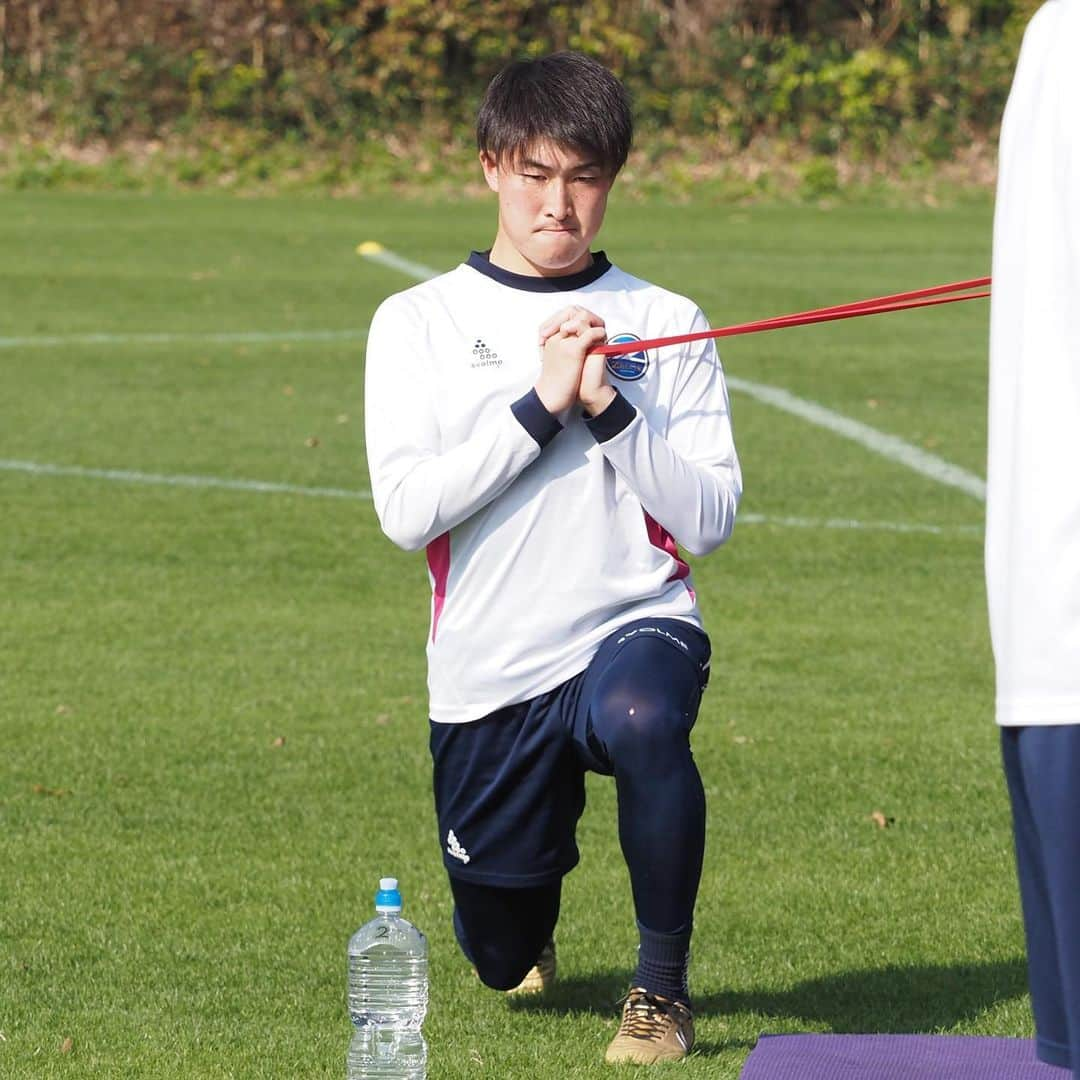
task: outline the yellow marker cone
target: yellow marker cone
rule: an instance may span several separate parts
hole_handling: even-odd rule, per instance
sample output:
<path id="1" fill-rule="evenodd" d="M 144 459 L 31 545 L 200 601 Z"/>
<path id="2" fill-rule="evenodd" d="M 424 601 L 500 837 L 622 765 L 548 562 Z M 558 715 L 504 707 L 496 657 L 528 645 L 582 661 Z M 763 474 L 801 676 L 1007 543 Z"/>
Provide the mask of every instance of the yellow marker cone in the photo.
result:
<path id="1" fill-rule="evenodd" d="M 356 249 L 357 254 L 364 256 L 378 255 L 384 251 L 383 247 L 379 242 L 369 240 L 359 244 Z"/>

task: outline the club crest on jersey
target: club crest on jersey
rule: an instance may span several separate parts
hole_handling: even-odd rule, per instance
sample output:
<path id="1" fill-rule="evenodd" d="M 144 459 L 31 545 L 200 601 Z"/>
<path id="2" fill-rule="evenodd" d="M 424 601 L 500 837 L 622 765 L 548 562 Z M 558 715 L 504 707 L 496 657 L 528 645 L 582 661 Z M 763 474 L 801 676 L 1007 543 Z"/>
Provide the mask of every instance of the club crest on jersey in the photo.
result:
<path id="1" fill-rule="evenodd" d="M 647 353 L 642 350 L 607 356 L 606 366 L 609 373 L 620 380 L 629 381 L 635 381 L 641 379 L 648 369 L 649 361 Z M 640 337 L 631 333 L 620 333 L 608 338 L 607 344 L 631 344 L 641 341 Z"/>

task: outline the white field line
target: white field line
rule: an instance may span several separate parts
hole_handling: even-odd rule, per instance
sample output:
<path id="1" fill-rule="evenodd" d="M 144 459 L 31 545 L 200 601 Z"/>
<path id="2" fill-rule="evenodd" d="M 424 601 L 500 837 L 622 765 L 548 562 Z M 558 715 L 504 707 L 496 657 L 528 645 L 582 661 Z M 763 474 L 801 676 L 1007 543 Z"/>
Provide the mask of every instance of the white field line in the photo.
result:
<path id="1" fill-rule="evenodd" d="M 373 499 L 370 491 L 296 485 L 252 480 L 193 475 L 158 474 L 122 469 L 103 469 L 0 458 L 0 472 L 76 478 L 145 485 L 185 488 L 220 489 L 262 494 L 291 494 L 309 497 L 330 498 L 369 502 Z M 741 525 L 765 525 L 816 530 L 866 531 L 939 535 L 982 535 L 981 526 L 942 526 L 928 524 L 885 522 L 866 522 L 843 519 L 822 519 L 742 513 L 737 517 Z"/>
<path id="2" fill-rule="evenodd" d="M 209 476 L 156 474 L 129 470 L 92 468 L 7 459 L 0 459 L 0 471 L 64 477 L 74 477 L 128 483 L 175 487 L 200 488 L 212 488 L 262 493 L 288 494 L 371 501 L 371 492 L 321 487 L 311 487 L 253 480 L 221 478 Z"/>
<path id="3" fill-rule="evenodd" d="M 726 376 L 729 387 L 855 442 L 871 451 L 945 485 L 955 487 L 981 501 L 986 501 L 986 484 L 981 478 L 893 435 L 888 434 L 831 410 L 815 402 L 800 398 L 783 389 L 753 382 L 734 376 Z"/>
<path id="4" fill-rule="evenodd" d="M 340 341 L 364 341 L 367 335 L 366 330 L 347 329 L 343 330 L 322 330 L 266 332 L 177 333 L 94 333 L 63 335 L 20 336 L 0 337 L 0 349 L 72 347 L 102 345 L 151 345 L 183 343 L 226 344 L 306 343 L 320 343 Z"/>
<path id="5" fill-rule="evenodd" d="M 375 241 L 365 241 L 358 245 L 356 252 L 366 259 L 396 270 L 419 281 L 429 280 L 439 275 L 440 271 L 406 259 L 387 249 Z"/>
<path id="6" fill-rule="evenodd" d="M 819 519 L 791 516 L 773 516 L 750 513 L 739 513 L 736 518 L 739 525 L 766 525 L 817 530 L 877 531 L 906 534 L 925 534 L 941 536 L 968 536 L 982 538 L 984 531 L 982 525 L 960 525 L 944 526 L 910 522 L 904 523 L 877 521 L 863 521 L 837 518 Z"/>
<path id="7" fill-rule="evenodd" d="M 815 402 L 800 398 L 786 390 L 729 375 L 725 378 L 728 386 L 761 402 L 782 410 L 857 443 L 872 452 L 945 485 L 954 487 L 981 501 L 986 501 L 986 484 L 981 478 L 893 435 L 887 434 L 860 422 L 833 411 Z M 400 270 L 419 280 L 427 280 L 437 275 L 437 270 L 399 258 L 372 240 L 358 246 L 357 252 L 365 257 Z"/>

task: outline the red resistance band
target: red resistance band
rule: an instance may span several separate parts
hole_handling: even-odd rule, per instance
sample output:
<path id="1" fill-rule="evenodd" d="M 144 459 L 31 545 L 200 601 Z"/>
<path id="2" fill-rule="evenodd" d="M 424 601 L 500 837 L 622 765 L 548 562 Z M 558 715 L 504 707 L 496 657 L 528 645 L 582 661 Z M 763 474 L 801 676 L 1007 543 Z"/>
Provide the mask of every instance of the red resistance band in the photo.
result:
<path id="1" fill-rule="evenodd" d="M 590 355 L 626 355 L 630 350 L 634 352 L 708 339 L 733 336 L 814 323 L 989 297 L 990 291 L 974 292 L 967 291 L 991 285 L 991 277 L 979 278 L 795 313 L 699 332 L 645 340 L 598 346 Z M 964 295 L 944 295 L 963 291 Z"/>

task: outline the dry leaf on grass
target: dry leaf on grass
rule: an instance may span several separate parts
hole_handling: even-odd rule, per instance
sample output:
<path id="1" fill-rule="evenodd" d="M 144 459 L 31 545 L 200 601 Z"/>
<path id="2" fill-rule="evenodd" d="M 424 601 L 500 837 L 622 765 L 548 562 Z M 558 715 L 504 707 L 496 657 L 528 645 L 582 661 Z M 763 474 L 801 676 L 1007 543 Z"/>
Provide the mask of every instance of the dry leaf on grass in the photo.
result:
<path id="1" fill-rule="evenodd" d="M 278 736 L 272 741 L 271 746 L 275 748 L 280 748 L 284 746 L 286 742 L 285 736 Z"/>
<path id="2" fill-rule="evenodd" d="M 876 810 L 871 813 L 870 818 L 878 828 L 884 829 L 889 827 L 895 823 L 895 817 L 887 817 L 881 810 Z"/>
<path id="3" fill-rule="evenodd" d="M 70 1037 L 66 1037 L 63 1041 L 60 1047 L 60 1052 L 63 1054 L 68 1054 L 72 1052 L 73 1048 L 73 1039 Z"/>

